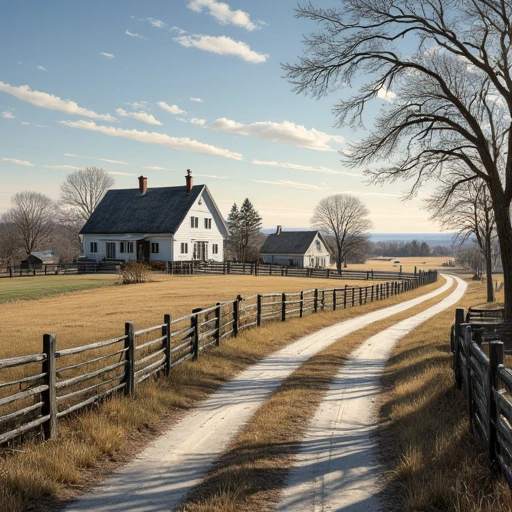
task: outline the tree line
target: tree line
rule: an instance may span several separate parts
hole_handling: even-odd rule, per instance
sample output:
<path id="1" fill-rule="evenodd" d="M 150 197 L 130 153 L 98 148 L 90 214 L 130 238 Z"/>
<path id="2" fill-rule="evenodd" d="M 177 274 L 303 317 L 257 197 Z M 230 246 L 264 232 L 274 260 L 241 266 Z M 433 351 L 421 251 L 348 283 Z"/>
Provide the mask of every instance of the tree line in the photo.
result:
<path id="1" fill-rule="evenodd" d="M 114 185 L 114 179 L 105 170 L 93 167 L 73 171 L 65 179 L 60 188 L 60 198 L 56 202 L 46 195 L 32 191 L 24 191 L 14 194 L 11 198 L 11 208 L 0 216 L 0 262 L 7 266 L 16 266 L 33 252 L 52 249 L 57 253 L 61 262 L 72 262 L 81 252 L 82 248 L 79 231 L 101 200 L 108 189 Z"/>

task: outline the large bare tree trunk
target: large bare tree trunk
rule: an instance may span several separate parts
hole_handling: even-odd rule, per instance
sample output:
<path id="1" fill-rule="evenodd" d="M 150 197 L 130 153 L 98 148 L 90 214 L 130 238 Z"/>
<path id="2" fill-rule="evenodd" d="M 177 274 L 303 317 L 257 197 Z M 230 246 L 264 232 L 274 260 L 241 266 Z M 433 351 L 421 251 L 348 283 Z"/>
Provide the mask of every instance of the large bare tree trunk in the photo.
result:
<path id="1" fill-rule="evenodd" d="M 496 225 L 499 241 L 504 277 L 505 320 L 512 321 L 512 231 L 512 226 L 510 216 L 510 211 L 502 194 L 493 198 L 493 208 L 495 213 Z"/>
<path id="2" fill-rule="evenodd" d="M 492 274 L 492 256 L 491 237 L 489 232 L 486 236 L 485 249 L 485 254 L 486 274 L 487 296 L 487 302 L 494 302 L 494 294 Z"/>

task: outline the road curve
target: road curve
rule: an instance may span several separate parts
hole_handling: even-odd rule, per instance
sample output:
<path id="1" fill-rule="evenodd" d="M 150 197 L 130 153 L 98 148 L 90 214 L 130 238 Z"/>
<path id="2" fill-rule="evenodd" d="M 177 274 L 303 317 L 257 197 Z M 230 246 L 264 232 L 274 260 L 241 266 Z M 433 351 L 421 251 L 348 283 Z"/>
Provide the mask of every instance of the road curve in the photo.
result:
<path id="1" fill-rule="evenodd" d="M 394 314 L 404 311 L 447 291 L 453 282 L 452 278 L 447 277 L 447 282 L 441 287 L 423 296 L 353 318 L 323 329 L 302 338 L 247 369 L 189 412 L 168 432 L 153 442 L 131 462 L 113 474 L 93 491 L 71 504 L 66 510 L 70 512 L 153 512 L 168 511 L 175 507 L 200 480 L 230 441 L 258 409 L 289 375 L 314 355 L 345 335 Z"/>
<path id="2" fill-rule="evenodd" d="M 322 512 L 333 511 L 356 512 L 375 512 L 385 509 L 380 506 L 378 496 L 378 478 L 382 470 L 374 456 L 375 443 L 373 434 L 378 426 L 378 417 L 374 402 L 380 387 L 380 378 L 393 345 L 400 339 L 422 323 L 459 301 L 465 292 L 467 284 L 455 276 L 458 286 L 450 295 L 434 306 L 414 316 L 404 320 L 368 339 L 351 354 L 350 358 L 339 371 L 311 422 L 302 443 L 295 466 L 290 475 L 277 512 Z"/>

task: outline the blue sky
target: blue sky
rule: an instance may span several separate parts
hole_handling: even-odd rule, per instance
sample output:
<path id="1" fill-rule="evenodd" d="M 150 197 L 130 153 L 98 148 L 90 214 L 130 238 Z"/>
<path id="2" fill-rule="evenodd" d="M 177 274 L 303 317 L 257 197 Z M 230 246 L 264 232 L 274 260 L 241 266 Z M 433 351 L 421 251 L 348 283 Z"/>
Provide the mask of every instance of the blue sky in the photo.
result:
<path id="1" fill-rule="evenodd" d="M 39 2 L 35 1 L 4 2 L 0 22 L 0 176 L 0 214 L 9 208 L 11 195 L 22 190 L 37 190 L 57 200 L 61 182 L 75 167 L 100 166 L 114 175 L 117 188 L 136 188 L 138 175 L 147 175 L 149 187 L 183 185 L 185 170 L 192 169 L 196 183 L 207 183 L 224 214 L 248 196 L 263 217 L 263 226 L 307 227 L 314 207 L 325 196 L 337 193 L 357 194 L 368 207 L 377 232 L 437 232 L 438 227 L 430 222 L 419 198 L 404 203 L 399 200 L 408 185 L 401 183 L 384 187 L 368 186 L 357 170 L 350 170 L 342 165 L 338 152 L 363 135 L 348 128 L 334 128 L 335 119 L 330 109 L 338 98 L 350 96 L 350 90 L 340 90 L 321 100 L 296 95 L 283 77 L 282 62 L 294 62 L 303 49 L 301 38 L 315 28 L 309 21 L 294 19 L 295 0 L 153 0 L 149 2 L 122 0 L 78 2 L 62 1 Z M 370 119 L 385 103 L 385 99 L 375 99 L 369 113 Z M 335 1 L 318 2 L 325 6 Z"/>

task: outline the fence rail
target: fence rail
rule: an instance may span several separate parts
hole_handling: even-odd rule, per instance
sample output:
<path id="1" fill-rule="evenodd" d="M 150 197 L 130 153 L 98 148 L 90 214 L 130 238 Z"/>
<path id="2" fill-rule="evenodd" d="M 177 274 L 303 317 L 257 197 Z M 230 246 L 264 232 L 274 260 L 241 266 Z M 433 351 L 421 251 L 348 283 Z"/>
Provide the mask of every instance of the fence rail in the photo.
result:
<path id="1" fill-rule="evenodd" d="M 472 318 L 469 312 L 465 319 L 465 312 L 463 308 L 456 308 L 455 322 L 451 330 L 451 347 L 456 385 L 465 392 L 466 406 L 471 431 L 482 439 L 487 449 L 489 465 L 499 468 L 512 489 L 512 370 L 504 366 L 504 343 L 495 339 L 496 335 L 492 331 L 496 326 L 495 322 L 483 327 L 478 316 L 474 325 L 468 322 Z"/>
<path id="2" fill-rule="evenodd" d="M 189 359 L 196 360 L 203 351 L 231 337 L 236 337 L 245 329 L 259 326 L 270 321 L 282 321 L 325 310 L 345 309 L 388 298 L 436 281 L 438 272 L 431 271 L 414 278 L 359 287 L 323 289 L 310 289 L 292 293 L 257 294 L 244 298 L 239 294 L 234 300 L 220 303 L 208 308 L 196 308 L 188 315 L 175 319 L 169 314 L 165 315 L 161 324 L 136 331 L 132 322 L 127 322 L 124 327 L 124 334 L 115 338 L 57 351 L 55 335 L 44 334 L 42 353 L 0 360 L 0 444 L 32 432 L 42 431 L 45 439 L 56 436 L 59 419 L 97 402 L 114 393 L 121 392 L 128 396 L 133 396 L 137 385 L 154 375 L 168 375 L 173 367 Z"/>
<path id="3" fill-rule="evenodd" d="M 399 271 L 395 272 L 385 271 L 341 269 L 339 272 L 334 269 L 299 268 L 283 266 L 275 264 L 241 263 L 226 262 L 222 263 L 194 261 L 190 262 L 155 262 L 151 263 L 153 270 L 164 274 L 215 275 L 244 275 L 267 276 L 305 277 L 350 280 L 400 280 L 420 277 L 425 271 L 405 272 Z M 64 274 L 117 273 L 122 265 L 122 260 L 100 262 L 88 261 L 80 261 L 76 264 L 63 265 L 51 264 L 31 268 L 13 267 L 8 267 L 4 270 L 0 270 L 0 278 Z"/>

